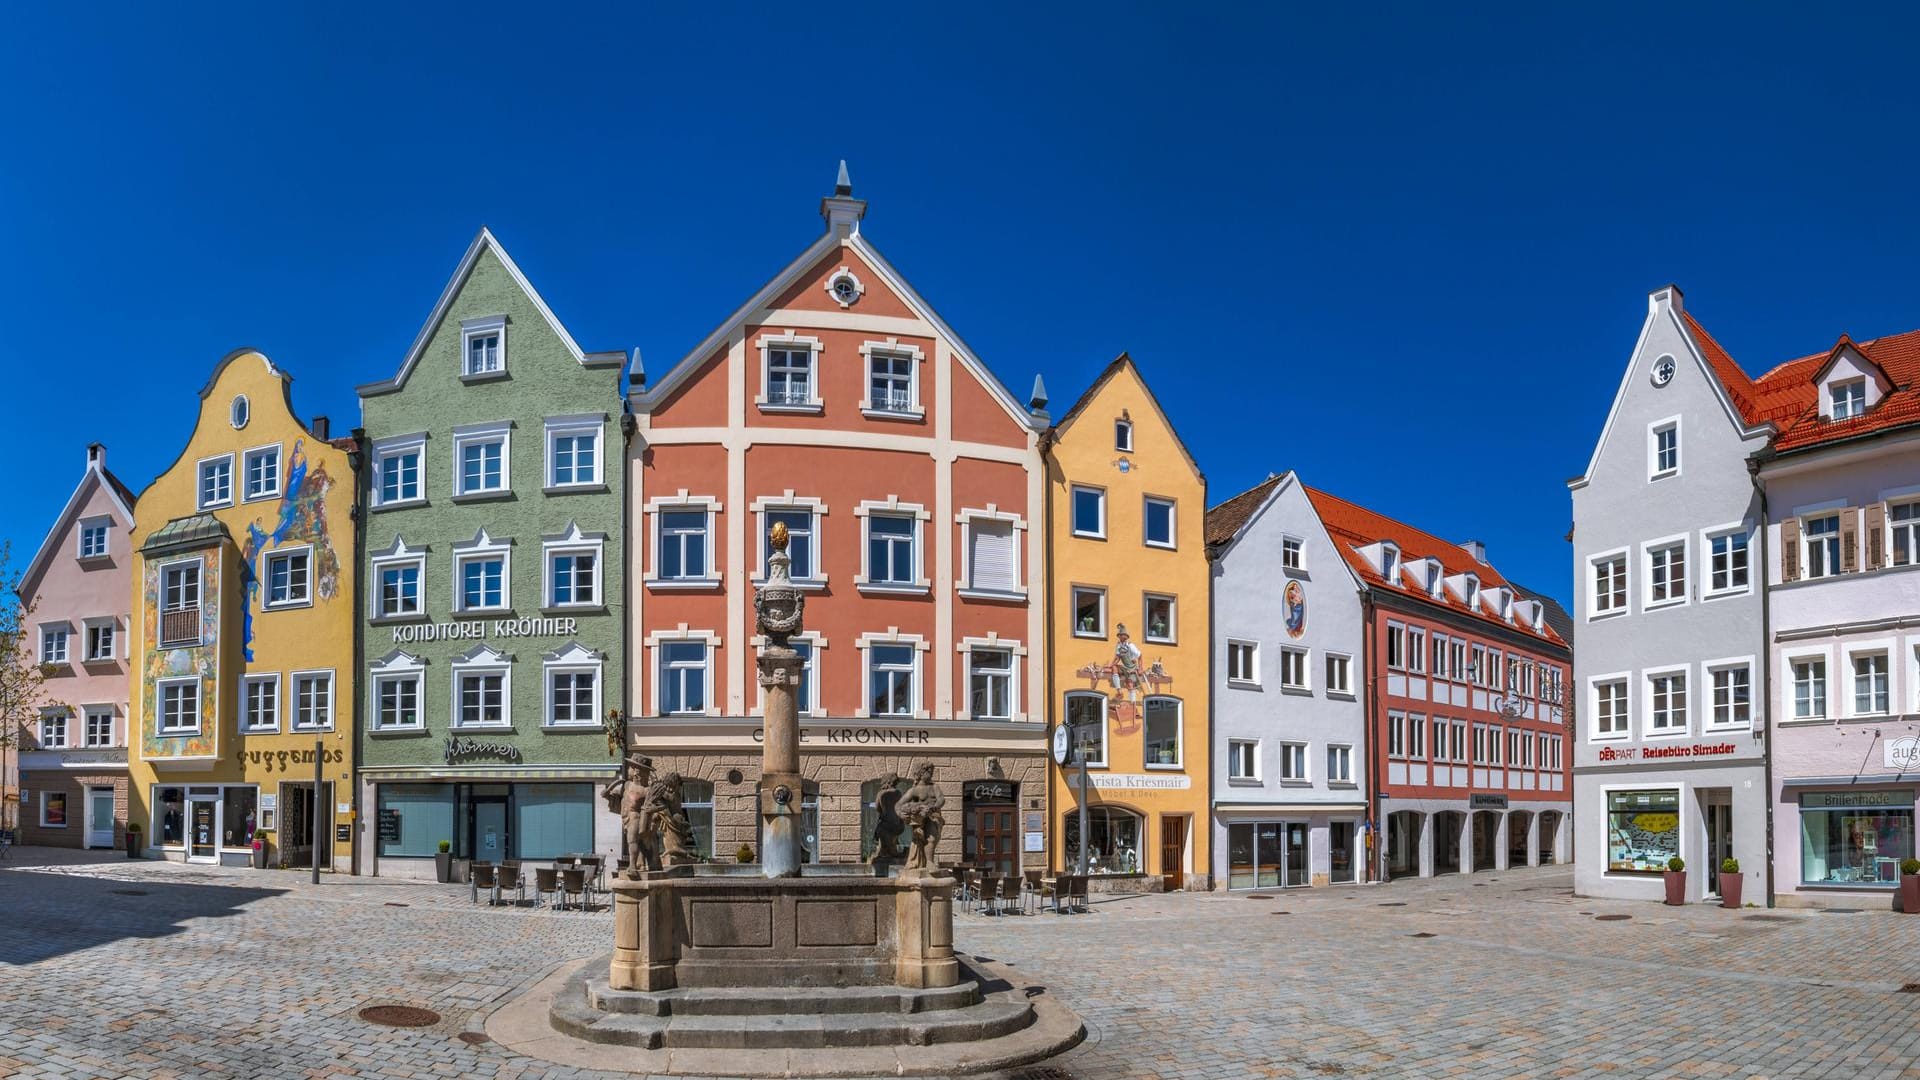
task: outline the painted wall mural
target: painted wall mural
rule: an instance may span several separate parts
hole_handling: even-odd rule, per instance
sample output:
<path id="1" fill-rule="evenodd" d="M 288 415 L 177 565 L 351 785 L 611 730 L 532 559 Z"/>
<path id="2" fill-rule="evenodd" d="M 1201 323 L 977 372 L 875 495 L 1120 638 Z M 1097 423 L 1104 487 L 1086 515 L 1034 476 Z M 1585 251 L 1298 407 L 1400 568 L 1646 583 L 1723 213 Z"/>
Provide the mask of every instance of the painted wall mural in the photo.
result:
<path id="1" fill-rule="evenodd" d="M 303 440 L 296 440 L 288 461 L 278 511 L 270 531 L 263 531 L 260 519 L 248 523 L 243 559 L 246 577 L 243 610 L 242 649 L 245 660 L 253 662 L 254 614 L 262 587 L 260 560 L 263 553 L 290 543 L 311 544 L 310 584 L 315 602 L 331 601 L 338 591 L 339 562 L 331 541 L 326 515 L 327 499 L 334 482 L 322 462 L 309 466 Z"/>
<path id="2" fill-rule="evenodd" d="M 144 758 L 189 758 L 212 757 L 216 752 L 219 662 L 219 629 L 221 560 L 217 551 L 197 556 L 201 564 L 200 639 L 205 645 L 164 649 L 150 648 L 145 653 L 141 682 L 144 723 L 139 734 Z M 156 681 L 191 676 L 200 679 L 200 721 L 198 734 L 161 736 L 158 732 L 160 716 Z M 161 610 L 160 579 L 162 568 L 180 559 L 145 563 L 142 607 L 146 642 L 159 642 Z"/>
<path id="3" fill-rule="evenodd" d="M 1084 665 L 1075 674 L 1089 680 L 1089 689 L 1098 689 L 1103 681 L 1112 692 L 1109 696 L 1109 715 L 1116 735 L 1130 735 L 1140 730 L 1142 722 L 1142 701 L 1145 693 L 1160 694 L 1170 688 L 1173 680 L 1158 659 L 1150 665 L 1144 664 L 1141 650 L 1130 641 L 1130 635 L 1123 624 L 1117 627 L 1117 643 L 1111 660 Z"/>
<path id="4" fill-rule="evenodd" d="M 1284 598 L 1285 628 L 1290 637 L 1297 639 L 1304 634 L 1306 627 L 1306 600 L 1303 587 L 1298 581 L 1290 580 L 1285 587 Z"/>

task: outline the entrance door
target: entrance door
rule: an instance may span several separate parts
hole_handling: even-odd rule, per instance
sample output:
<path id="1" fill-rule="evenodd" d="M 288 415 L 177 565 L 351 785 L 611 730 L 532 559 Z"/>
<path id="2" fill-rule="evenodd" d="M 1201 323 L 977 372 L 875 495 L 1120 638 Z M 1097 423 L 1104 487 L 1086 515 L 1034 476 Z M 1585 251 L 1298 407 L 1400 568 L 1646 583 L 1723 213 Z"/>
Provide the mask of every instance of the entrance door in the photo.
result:
<path id="1" fill-rule="evenodd" d="M 192 797 L 189 801 L 189 821 L 188 854 L 189 861 L 211 863 L 218 862 L 217 839 L 218 835 L 219 800 L 213 797 Z"/>
<path id="2" fill-rule="evenodd" d="M 1161 818 L 1161 869 L 1165 882 L 1164 886 L 1167 891 L 1177 891 L 1184 888 L 1184 872 L 1186 825 L 1186 818 L 1168 816 Z"/>
<path id="3" fill-rule="evenodd" d="M 1282 825 L 1271 822 L 1262 822 L 1257 825 L 1257 843 L 1255 854 L 1257 871 L 1255 883 L 1256 887 L 1277 887 L 1280 883 L 1280 869 L 1283 861 L 1281 837 Z"/>
<path id="4" fill-rule="evenodd" d="M 114 844 L 115 807 L 114 789 L 110 787 L 91 787 L 87 792 L 86 846 L 92 848 L 111 848 Z"/>
<path id="5" fill-rule="evenodd" d="M 1018 836 L 1016 826 L 1017 807 L 1013 804 L 973 804 L 968 807 L 967 829 L 973 846 L 972 862 L 984 872 L 1001 877 L 1013 877 L 1019 870 Z"/>
<path id="6" fill-rule="evenodd" d="M 472 800 L 474 860 L 480 862 L 498 862 L 509 857 L 508 820 L 507 798 L 501 797 L 476 797 Z"/>
<path id="7" fill-rule="evenodd" d="M 320 799 L 316 802 L 313 783 L 283 783 L 281 787 L 281 850 L 287 866 L 307 868 L 313 865 L 312 861 L 317 853 L 320 867 L 329 867 L 332 848 L 332 782 L 327 782 L 320 788 Z M 317 823 L 320 845 L 315 849 L 314 834 Z"/>
<path id="8" fill-rule="evenodd" d="M 1723 793 L 1706 793 L 1704 797 L 1705 803 L 1703 816 L 1705 824 L 1707 861 L 1704 867 L 1705 895 L 1719 897 L 1718 873 L 1722 860 L 1732 856 L 1732 819 L 1730 797 Z"/>
<path id="9" fill-rule="evenodd" d="M 1303 886 L 1309 884 L 1308 851 L 1308 831 L 1305 823 L 1291 822 L 1282 824 L 1285 834 L 1285 885 L 1290 886 Z"/>

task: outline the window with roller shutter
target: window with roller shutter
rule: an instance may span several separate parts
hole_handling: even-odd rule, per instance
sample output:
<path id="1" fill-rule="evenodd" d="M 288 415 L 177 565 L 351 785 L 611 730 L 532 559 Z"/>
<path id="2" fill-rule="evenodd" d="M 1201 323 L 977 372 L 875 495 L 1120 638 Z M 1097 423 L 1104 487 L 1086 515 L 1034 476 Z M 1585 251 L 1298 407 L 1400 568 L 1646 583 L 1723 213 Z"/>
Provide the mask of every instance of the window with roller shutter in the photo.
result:
<path id="1" fill-rule="evenodd" d="M 1019 592 L 1017 552 L 1014 527 L 1012 521 L 973 519 L 968 528 L 968 591 L 1011 594 Z"/>

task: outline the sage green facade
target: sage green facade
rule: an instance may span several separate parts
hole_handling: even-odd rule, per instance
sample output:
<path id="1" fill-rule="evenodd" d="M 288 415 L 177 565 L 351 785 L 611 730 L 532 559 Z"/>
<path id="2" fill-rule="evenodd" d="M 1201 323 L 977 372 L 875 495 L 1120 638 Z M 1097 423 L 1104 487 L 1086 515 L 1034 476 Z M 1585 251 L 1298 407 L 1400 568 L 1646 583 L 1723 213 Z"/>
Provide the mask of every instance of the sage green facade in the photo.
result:
<path id="1" fill-rule="evenodd" d="M 367 465 L 362 471 L 362 582 L 359 812 L 366 823 L 360 871 L 412 877 L 433 873 L 432 847 L 446 838 L 457 856 L 549 858 L 554 841 L 536 839 L 557 829 L 574 851 L 590 829 L 593 850 L 609 854 L 618 847 L 617 829 L 596 790 L 618 773 L 605 726 L 609 710 L 626 711 L 621 353 L 583 354 L 490 234 L 483 231 L 470 248 L 397 376 L 360 388 Z M 556 421 L 572 433 L 598 432 L 598 482 L 555 486 L 548 430 Z M 460 441 L 495 438 L 503 425 L 505 493 L 457 494 Z M 460 556 L 504 552 L 504 610 L 460 611 Z M 554 604 L 548 548 L 591 553 L 598 573 L 591 604 Z M 551 677 L 556 670 L 594 673 L 598 687 L 591 725 L 553 722 Z M 471 724 L 490 709 L 462 710 L 461 672 L 503 673 L 504 723 Z M 383 614 L 384 569 L 417 566 L 419 613 Z M 503 371 L 474 376 L 465 367 L 468 332 L 498 333 Z M 383 686 L 412 680 L 417 717 L 395 693 L 383 711 Z M 415 472 L 393 454 L 418 453 Z M 412 499 L 404 480 L 418 478 Z"/>

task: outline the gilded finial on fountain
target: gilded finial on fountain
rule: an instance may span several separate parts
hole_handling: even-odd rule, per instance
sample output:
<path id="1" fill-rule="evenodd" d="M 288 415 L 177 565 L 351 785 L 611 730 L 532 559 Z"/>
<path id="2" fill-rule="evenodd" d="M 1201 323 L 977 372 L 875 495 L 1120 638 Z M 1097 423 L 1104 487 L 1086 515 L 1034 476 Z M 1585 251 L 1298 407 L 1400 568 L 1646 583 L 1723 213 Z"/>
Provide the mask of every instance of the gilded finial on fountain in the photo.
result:
<path id="1" fill-rule="evenodd" d="M 788 548 L 789 537 L 788 528 L 785 522 L 775 522 L 770 531 L 770 541 L 772 548 L 776 551 L 784 552 Z"/>

